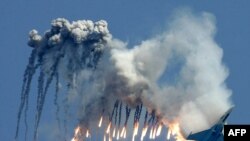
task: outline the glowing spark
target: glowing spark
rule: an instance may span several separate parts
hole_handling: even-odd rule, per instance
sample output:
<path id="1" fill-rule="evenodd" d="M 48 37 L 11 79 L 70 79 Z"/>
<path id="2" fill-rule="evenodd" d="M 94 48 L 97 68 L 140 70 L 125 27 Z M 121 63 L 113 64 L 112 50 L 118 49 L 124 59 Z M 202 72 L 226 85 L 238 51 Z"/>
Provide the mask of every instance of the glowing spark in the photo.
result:
<path id="1" fill-rule="evenodd" d="M 99 128 L 103 125 L 102 124 L 103 117 L 101 116 L 98 126 Z"/>
<path id="2" fill-rule="evenodd" d="M 106 133 L 109 134 L 110 133 L 111 123 L 112 122 L 110 122 L 107 128 Z"/>

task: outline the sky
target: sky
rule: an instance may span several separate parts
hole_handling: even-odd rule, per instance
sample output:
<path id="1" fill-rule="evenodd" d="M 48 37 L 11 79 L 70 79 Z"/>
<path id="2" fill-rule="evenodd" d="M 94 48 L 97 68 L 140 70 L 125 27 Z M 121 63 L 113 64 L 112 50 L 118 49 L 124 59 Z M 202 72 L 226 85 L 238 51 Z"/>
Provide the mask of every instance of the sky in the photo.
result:
<path id="1" fill-rule="evenodd" d="M 50 0 L 36 1 L 28 0 L 24 2 L 21 0 L 1 0 L 0 5 L 0 49 L 0 108 L 0 139 L 7 141 L 13 140 L 14 136 L 17 116 L 18 106 L 20 102 L 20 93 L 22 82 L 22 76 L 28 60 L 31 49 L 27 46 L 28 32 L 34 28 L 42 32 L 50 27 L 50 21 L 58 17 L 63 17 L 69 20 L 89 19 L 94 21 L 103 19 L 109 22 L 109 29 L 113 36 L 127 42 L 131 45 L 139 44 L 142 41 L 155 35 L 163 30 L 171 19 L 171 15 L 177 10 L 184 7 L 192 9 L 194 13 L 204 12 L 205 11 L 211 13 L 215 16 L 217 31 L 215 39 L 224 52 L 223 61 L 228 68 L 230 73 L 226 81 L 227 85 L 233 92 L 232 99 L 235 106 L 228 120 L 228 124 L 250 124 L 250 113 L 249 109 L 250 105 L 249 101 L 250 97 L 249 93 L 250 83 L 250 50 L 249 46 L 250 42 L 250 8 L 250 2 L 247 0 L 234 1 L 236 0 L 223 0 L 219 1 L 215 0 L 204 1 L 192 0 L 182 0 L 176 1 L 172 0 L 160 0 L 156 1 L 148 0 L 92 0 L 76 0 L 72 1 L 64 0 Z M 43 117 L 51 117 L 51 110 L 48 105 L 49 112 L 45 112 Z M 36 96 L 35 92 L 30 95 Z M 34 100 L 29 103 L 35 104 Z M 47 103 L 51 102 L 52 97 Z M 33 109 L 31 108 L 31 114 Z"/>

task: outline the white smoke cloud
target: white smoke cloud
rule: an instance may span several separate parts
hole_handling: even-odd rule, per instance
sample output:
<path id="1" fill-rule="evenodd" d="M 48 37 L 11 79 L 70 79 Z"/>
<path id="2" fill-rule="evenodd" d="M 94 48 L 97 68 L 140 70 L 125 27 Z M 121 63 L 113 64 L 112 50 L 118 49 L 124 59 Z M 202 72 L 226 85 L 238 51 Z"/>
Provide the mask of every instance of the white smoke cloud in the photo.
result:
<path id="1" fill-rule="evenodd" d="M 139 83 L 147 85 L 146 90 L 143 94 L 133 94 L 140 98 L 146 106 L 150 109 L 154 108 L 167 119 L 172 119 L 179 118 L 181 125 L 188 132 L 195 132 L 203 130 L 214 124 L 223 113 L 228 110 L 231 105 L 230 97 L 231 92 L 226 86 L 225 81 L 228 75 L 228 70 L 222 62 L 223 51 L 215 42 L 214 37 L 216 30 L 214 16 L 205 12 L 199 15 L 195 15 L 189 11 L 185 11 L 177 14 L 172 22 L 171 22 L 168 30 L 160 35 L 151 39 L 145 40 L 141 44 L 130 49 L 124 48 L 120 49 L 112 49 L 111 53 L 111 57 L 118 75 L 124 77 L 126 82 L 129 86 L 128 88 L 135 86 Z M 176 60 L 181 60 L 180 69 L 175 71 L 176 79 L 176 83 L 170 84 L 158 84 L 159 80 L 173 63 Z M 142 87 L 136 87 L 137 91 L 141 91 Z M 155 107 L 149 107 L 153 105 Z"/>

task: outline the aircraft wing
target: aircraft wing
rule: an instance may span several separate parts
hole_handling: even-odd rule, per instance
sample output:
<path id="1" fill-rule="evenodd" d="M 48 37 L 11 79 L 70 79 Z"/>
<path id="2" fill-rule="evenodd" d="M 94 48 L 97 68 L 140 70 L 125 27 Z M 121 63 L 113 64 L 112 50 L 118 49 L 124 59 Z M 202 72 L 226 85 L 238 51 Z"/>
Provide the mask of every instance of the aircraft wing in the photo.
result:
<path id="1" fill-rule="evenodd" d="M 224 141 L 224 136 L 221 135 L 217 140 L 218 141 Z"/>
<path id="2" fill-rule="evenodd" d="M 208 130 L 204 130 L 200 132 L 198 132 L 194 134 L 190 134 L 187 138 L 187 140 L 189 140 L 202 141 L 200 140 L 206 138 L 206 136 L 208 136 L 211 131 L 209 128 Z"/>
<path id="3" fill-rule="evenodd" d="M 222 133 L 216 134 L 215 135 L 216 131 L 212 131 L 214 130 L 213 127 L 207 130 L 202 131 L 194 134 L 190 134 L 187 138 L 187 140 L 203 141 L 224 141 L 224 137 Z"/>

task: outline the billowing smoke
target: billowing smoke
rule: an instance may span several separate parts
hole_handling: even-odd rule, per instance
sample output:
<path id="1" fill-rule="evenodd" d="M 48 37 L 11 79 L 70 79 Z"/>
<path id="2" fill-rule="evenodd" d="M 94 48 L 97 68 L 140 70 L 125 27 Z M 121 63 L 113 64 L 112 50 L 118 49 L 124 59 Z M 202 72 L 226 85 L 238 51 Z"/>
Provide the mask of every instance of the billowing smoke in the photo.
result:
<path id="1" fill-rule="evenodd" d="M 177 13 L 169 25 L 166 31 L 150 39 L 143 41 L 138 45 L 131 48 L 123 41 L 113 38 L 109 32 L 107 22 L 103 20 L 96 22 L 85 20 L 75 21 L 71 23 L 65 19 L 61 18 L 53 20 L 51 28 L 42 36 L 35 30 L 30 31 L 28 45 L 33 48 L 27 67 L 24 74 L 23 85 L 21 95 L 21 102 L 18 114 L 18 119 L 16 135 L 16 140 L 18 137 L 20 121 L 23 113 L 27 130 L 27 114 L 29 94 L 32 78 L 36 71 L 40 71 L 38 78 L 38 89 L 35 123 L 34 136 L 33 140 L 37 140 L 38 129 L 46 97 L 50 86 L 55 86 L 51 83 L 55 81 L 56 91 L 54 104 L 56 105 L 56 119 L 60 124 L 60 117 L 58 113 L 61 111 L 67 112 L 72 106 L 76 112 L 75 115 L 79 122 L 72 140 L 78 140 L 90 137 L 96 126 L 105 126 L 104 136 L 104 140 L 114 138 L 118 139 L 126 136 L 127 128 L 133 128 L 133 140 L 137 138 L 140 120 L 143 125 L 143 129 L 141 135 L 141 140 L 149 133 L 150 138 L 153 139 L 160 135 L 161 129 L 163 125 L 170 128 L 177 125 L 181 130 L 183 137 L 191 132 L 197 132 L 206 129 L 216 122 L 221 115 L 230 108 L 231 104 L 230 98 L 231 92 L 226 86 L 225 81 L 228 75 L 228 69 L 222 64 L 223 51 L 216 43 L 214 39 L 216 29 L 213 15 L 206 13 L 195 15 L 188 11 Z M 60 87 L 67 88 L 66 95 L 61 105 L 57 99 L 60 92 Z M 133 119 L 133 127 L 128 127 L 128 119 Z M 184 138 L 175 138 L 180 140 Z"/>

